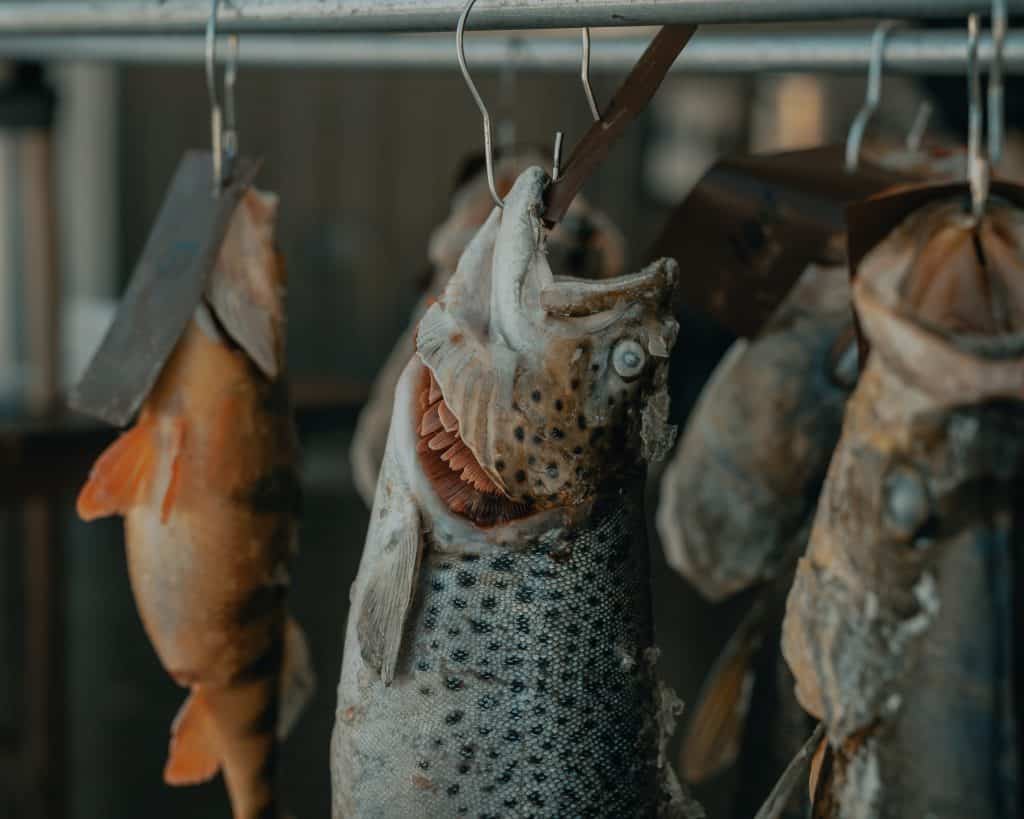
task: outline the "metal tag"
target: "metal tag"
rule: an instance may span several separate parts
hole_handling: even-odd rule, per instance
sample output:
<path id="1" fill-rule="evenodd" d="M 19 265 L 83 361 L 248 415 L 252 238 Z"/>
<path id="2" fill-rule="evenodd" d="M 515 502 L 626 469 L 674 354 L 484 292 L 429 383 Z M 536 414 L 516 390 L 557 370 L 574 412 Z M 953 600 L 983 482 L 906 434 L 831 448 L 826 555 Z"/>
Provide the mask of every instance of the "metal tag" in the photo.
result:
<path id="1" fill-rule="evenodd" d="M 647 258 L 672 257 L 679 262 L 682 273 L 679 291 L 681 303 L 708 315 L 738 336 L 755 336 L 810 262 L 821 261 L 828 248 L 845 230 L 846 204 L 908 180 L 908 175 L 863 162 L 853 174 L 844 171 L 842 147 L 828 147 L 765 155 L 743 155 L 722 159 L 711 168 L 684 201 L 673 212 Z"/>
<path id="2" fill-rule="evenodd" d="M 237 164 L 233 182 L 215 198 L 210 190 L 213 173 L 211 153 L 190 150 L 181 161 L 112 324 L 81 381 L 71 391 L 68 401 L 72 408 L 119 426 L 127 425 L 147 397 L 199 303 L 236 206 L 258 170 L 258 164 L 243 159 Z"/>

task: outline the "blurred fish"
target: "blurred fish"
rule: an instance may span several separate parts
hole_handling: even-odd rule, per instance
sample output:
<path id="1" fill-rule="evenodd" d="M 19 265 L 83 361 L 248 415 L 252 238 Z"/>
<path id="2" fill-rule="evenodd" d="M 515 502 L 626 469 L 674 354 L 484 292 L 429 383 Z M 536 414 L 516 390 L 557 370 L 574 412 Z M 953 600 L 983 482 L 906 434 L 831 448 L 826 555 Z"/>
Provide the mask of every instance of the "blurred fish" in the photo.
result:
<path id="1" fill-rule="evenodd" d="M 376 379 L 366 405 L 360 413 L 354 433 L 350 456 L 356 489 L 368 506 L 372 506 L 392 415 L 395 389 L 402 372 L 415 350 L 415 328 L 431 303 L 442 294 L 465 248 L 489 216 L 494 207 L 485 173 L 479 168 L 455 190 L 449 217 L 430 238 L 429 257 L 432 273 L 427 290 L 415 308 L 408 328 L 397 341 Z M 592 208 L 580 195 L 574 201 L 563 220 L 548 235 L 544 247 L 552 268 L 568 275 L 602 279 L 619 275 L 624 269 L 625 244 L 621 234 L 604 214 Z M 519 175 L 530 166 L 543 164 L 540 157 L 527 154 L 503 159 L 496 166 L 496 189 L 504 196 Z"/>
<path id="2" fill-rule="evenodd" d="M 610 817 L 703 815 L 683 795 L 663 757 L 677 700 L 656 681 L 643 504 L 644 461 L 662 457 L 675 433 L 668 425 L 667 363 L 678 329 L 670 308 L 678 267 L 661 259 L 640 273 L 600 282 L 554 276 L 542 251 L 541 201 L 548 179 L 538 167 L 525 171 L 467 248 L 442 298 L 420 320 L 415 351 L 398 384 L 393 421 L 360 570 L 353 589 L 331 756 L 335 817 L 570 816 Z"/>
<path id="3" fill-rule="evenodd" d="M 201 303 L 135 423 L 100 457 L 78 499 L 78 513 L 85 521 L 116 514 L 124 516 L 129 575 L 143 624 L 166 671 L 191 693 L 174 721 L 164 778 L 168 784 L 193 784 L 207 780 L 223 769 L 235 819 L 278 817 L 274 780 L 278 743 L 311 694 L 313 679 L 303 634 L 286 615 L 287 563 L 294 549 L 299 490 L 295 467 L 297 447 L 285 380 L 278 374 L 284 367 L 284 267 L 273 247 L 277 197 L 249 190 L 237 208 L 213 274 L 217 304 L 226 305 L 224 314 Z M 244 337 L 259 349 L 270 376 L 227 334 L 226 326 L 249 327 Z"/>
<path id="4" fill-rule="evenodd" d="M 814 817 L 975 817 L 985 819 L 1020 814 L 1014 674 L 1021 544 L 1024 508 L 1024 214 L 1000 199 L 991 201 L 984 217 L 975 222 L 958 199 L 933 203 L 911 215 L 863 260 L 853 289 L 857 314 L 872 351 L 846 412 L 841 439 L 829 469 L 806 556 L 799 563 L 784 622 L 782 649 L 796 680 L 800 704 L 827 726 L 827 740 L 815 762 L 812 779 Z"/>
<path id="5" fill-rule="evenodd" d="M 774 576 L 805 538 L 800 536 L 812 511 L 840 429 L 843 407 L 857 370 L 846 265 L 810 265 L 754 341 L 738 340 L 716 368 L 690 417 L 677 450 L 662 479 L 657 525 L 668 562 L 711 601 L 718 601 Z"/>

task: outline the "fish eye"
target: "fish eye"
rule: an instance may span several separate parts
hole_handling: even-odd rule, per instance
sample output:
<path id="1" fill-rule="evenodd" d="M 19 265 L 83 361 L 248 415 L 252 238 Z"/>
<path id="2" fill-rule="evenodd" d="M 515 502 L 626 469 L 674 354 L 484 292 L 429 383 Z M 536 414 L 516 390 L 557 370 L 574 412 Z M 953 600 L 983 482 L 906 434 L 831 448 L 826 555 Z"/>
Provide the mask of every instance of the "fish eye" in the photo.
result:
<path id="1" fill-rule="evenodd" d="M 935 521 L 927 488 L 920 474 L 914 469 L 908 466 L 898 466 L 889 472 L 885 478 L 883 486 L 884 511 L 885 522 L 894 535 L 903 541 L 912 542 L 914 546 L 925 547 L 931 542 Z"/>
<path id="2" fill-rule="evenodd" d="M 623 339 L 616 344 L 612 352 L 612 365 L 616 373 L 624 380 L 632 380 L 639 376 L 642 372 L 646 363 L 646 355 L 640 344 L 631 339 Z"/>

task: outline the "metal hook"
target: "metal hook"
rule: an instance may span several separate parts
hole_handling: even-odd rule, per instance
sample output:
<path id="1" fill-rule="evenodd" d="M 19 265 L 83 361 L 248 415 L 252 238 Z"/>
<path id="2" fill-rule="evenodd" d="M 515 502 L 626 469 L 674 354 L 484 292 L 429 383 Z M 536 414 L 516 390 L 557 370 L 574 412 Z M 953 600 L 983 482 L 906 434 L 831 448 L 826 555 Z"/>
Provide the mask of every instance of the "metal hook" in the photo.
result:
<path id="1" fill-rule="evenodd" d="M 978 57 L 979 43 L 979 21 L 977 13 L 968 16 L 967 70 L 968 90 L 968 181 L 971 194 L 972 212 L 975 218 L 980 218 L 983 213 L 989 192 L 989 170 L 987 160 L 982 154 L 982 99 L 979 61 Z"/>
<path id="2" fill-rule="evenodd" d="M 988 160 L 992 167 L 998 166 L 1002 156 L 1004 137 L 1004 93 L 1003 70 L 1003 49 L 1008 27 L 1007 7 L 1005 0 L 993 0 L 991 18 L 993 52 L 989 74 L 988 95 Z"/>
<path id="3" fill-rule="evenodd" d="M 870 59 L 866 94 L 864 103 L 853 122 L 848 133 L 845 156 L 845 164 L 847 172 L 854 172 L 858 167 L 861 144 L 868 124 L 879 104 L 881 93 L 885 43 L 889 32 L 894 25 L 894 21 L 883 21 L 876 27 L 872 40 L 872 53 Z"/>
<path id="4" fill-rule="evenodd" d="M 490 192 L 493 200 L 499 208 L 503 208 L 504 204 L 496 189 L 493 154 L 491 121 L 489 113 L 483 100 L 469 72 L 465 57 L 464 42 L 464 28 L 470 12 L 476 0 L 468 0 L 458 21 L 456 32 L 456 39 L 457 57 L 462 75 L 481 114 L 483 121 L 486 170 Z"/>
<path id="5" fill-rule="evenodd" d="M 581 78 L 586 98 L 595 122 L 600 122 L 601 118 L 601 114 L 594 95 L 590 79 L 590 63 L 591 41 L 590 32 L 589 28 L 585 27 L 582 30 L 582 47 Z"/>
<path id="6" fill-rule="evenodd" d="M 905 144 L 908 151 L 916 152 L 920 149 L 929 121 L 934 110 L 932 103 L 927 100 L 922 100 L 919 105 L 915 115 L 915 117 L 906 137 Z"/>
<path id="7" fill-rule="evenodd" d="M 225 90 L 226 108 L 222 108 L 217 89 L 216 73 L 217 23 L 219 0 L 212 0 L 210 16 L 207 23 L 205 60 L 206 80 L 211 109 L 211 134 L 214 196 L 218 196 L 226 180 L 230 179 L 238 149 L 238 140 L 235 117 L 235 88 L 237 77 L 238 47 L 238 36 L 233 34 L 229 39 L 231 50 L 225 74 Z"/>

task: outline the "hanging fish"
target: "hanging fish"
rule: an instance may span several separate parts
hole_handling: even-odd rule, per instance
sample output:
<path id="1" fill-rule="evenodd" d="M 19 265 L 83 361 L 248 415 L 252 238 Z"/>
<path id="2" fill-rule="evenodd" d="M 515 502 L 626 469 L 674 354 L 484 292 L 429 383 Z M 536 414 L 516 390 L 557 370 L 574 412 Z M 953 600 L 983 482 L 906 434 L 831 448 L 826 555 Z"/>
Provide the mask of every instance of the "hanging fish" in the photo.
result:
<path id="1" fill-rule="evenodd" d="M 578 815 L 601 817 L 697 815 L 679 791 L 662 754 L 676 700 L 656 682 L 643 505 L 643 461 L 664 456 L 675 431 L 667 425 L 667 361 L 678 329 L 670 308 L 678 270 L 673 260 L 661 260 L 639 273 L 599 282 L 553 277 L 543 250 L 542 197 L 549 179 L 538 167 L 525 171 L 467 248 L 441 300 L 429 308 L 418 327 L 416 350 L 399 383 L 387 449 L 361 565 L 352 594 L 331 756 L 335 817 Z"/>
<path id="2" fill-rule="evenodd" d="M 863 259 L 854 286 L 855 306 L 871 352 L 846 412 L 841 439 L 829 469 L 806 557 L 800 560 L 785 616 L 782 649 L 795 677 L 797 699 L 827 727 L 827 741 L 814 762 L 812 787 L 815 817 L 978 817 L 1011 817 L 1020 813 L 1014 681 L 1019 560 L 1024 504 L 1024 213 L 997 199 L 977 222 L 958 199 L 936 201 L 915 212 Z"/>
<path id="3" fill-rule="evenodd" d="M 201 303 L 134 424 L 100 457 L 78 499 L 78 514 L 86 521 L 117 514 L 124 517 L 129 576 L 142 621 L 162 663 L 175 682 L 192 690 L 174 722 L 164 780 L 173 785 L 202 783 L 223 769 L 235 819 L 278 816 L 274 778 L 278 743 L 311 695 L 313 680 L 303 634 L 286 613 L 287 563 L 294 550 L 299 494 L 295 465 L 297 447 L 283 370 L 285 269 L 273 246 L 277 197 L 249 190 L 234 213 L 214 272 L 210 298 L 220 311 Z M 238 346 L 228 334 L 228 327 L 242 328 Z"/>
<path id="4" fill-rule="evenodd" d="M 430 236 L 429 253 L 432 276 L 428 289 L 415 308 L 409 327 L 397 341 L 377 377 L 368 400 L 357 421 L 350 454 L 355 488 L 368 506 L 372 506 L 392 415 L 396 385 L 415 348 L 415 328 L 431 303 L 442 294 L 465 248 L 489 216 L 493 205 L 485 171 L 481 168 L 456 190 L 448 219 Z M 547 236 L 545 248 L 552 266 L 570 275 L 592 278 L 609 278 L 620 274 L 624 267 L 624 241 L 620 233 L 604 214 L 592 208 L 580 195 L 573 202 L 563 220 Z M 542 162 L 538 156 L 528 154 L 503 158 L 496 166 L 496 188 L 503 196 L 523 171 Z"/>
<path id="5" fill-rule="evenodd" d="M 843 406 L 856 375 L 856 351 L 846 265 L 835 263 L 810 265 L 755 339 L 737 341 L 718 366 L 691 415 L 684 436 L 662 480 L 657 525 L 669 562 L 711 600 L 717 600 L 758 585 L 762 589 L 706 678 L 689 723 L 682 748 L 681 769 L 687 782 L 701 782 L 738 763 L 744 787 L 736 793 L 732 815 L 749 818 L 780 772 L 804 742 L 811 726 L 792 694 L 792 679 L 778 649 L 782 617 L 796 559 L 806 544 L 812 509 L 840 429 Z M 745 730 L 752 723 L 758 725 L 756 736 Z"/>
<path id="6" fill-rule="evenodd" d="M 853 334 L 847 269 L 844 264 L 811 264 L 754 341 L 737 340 L 716 368 L 690 417 L 677 450 L 662 478 L 657 525 L 668 563 L 697 587 L 708 600 L 718 601 L 775 575 L 806 541 L 805 529 L 839 432 L 845 399 L 856 376 L 856 347 Z"/>

